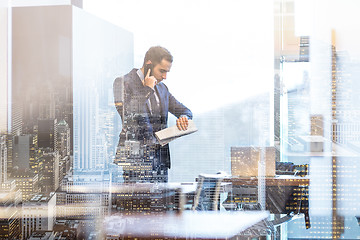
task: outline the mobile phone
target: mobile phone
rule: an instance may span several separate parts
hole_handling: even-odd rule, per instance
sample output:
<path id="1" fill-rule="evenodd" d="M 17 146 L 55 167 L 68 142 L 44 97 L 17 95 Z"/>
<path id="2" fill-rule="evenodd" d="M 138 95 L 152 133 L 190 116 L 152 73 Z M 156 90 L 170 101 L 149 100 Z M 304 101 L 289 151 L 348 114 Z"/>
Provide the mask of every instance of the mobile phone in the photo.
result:
<path id="1" fill-rule="evenodd" d="M 144 76 L 146 77 L 147 74 L 149 69 L 152 70 L 150 72 L 150 76 L 151 76 L 154 74 L 152 73 L 153 69 L 153 65 L 151 62 L 150 64 L 146 64 L 144 67 Z"/>

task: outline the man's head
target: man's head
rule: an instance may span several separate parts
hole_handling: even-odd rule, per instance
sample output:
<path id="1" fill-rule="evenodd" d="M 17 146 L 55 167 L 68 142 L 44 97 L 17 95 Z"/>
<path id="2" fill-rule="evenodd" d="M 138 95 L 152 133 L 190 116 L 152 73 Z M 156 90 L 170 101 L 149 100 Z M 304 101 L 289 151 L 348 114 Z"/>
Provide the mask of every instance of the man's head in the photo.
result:
<path id="1" fill-rule="evenodd" d="M 173 61 L 173 57 L 170 52 L 166 49 L 160 46 L 155 46 L 153 47 L 152 47 L 146 52 L 144 60 L 144 65 L 147 64 L 148 61 L 151 61 L 154 66 L 157 64 L 158 64 L 164 59 L 169 62 L 172 63 Z"/>
<path id="2" fill-rule="evenodd" d="M 172 64 L 173 58 L 173 57 L 170 52 L 166 49 L 160 46 L 154 46 L 156 47 L 152 47 L 146 52 L 144 60 L 143 68 L 144 68 L 146 64 L 152 64 L 153 66 L 153 70 L 151 71 L 151 75 L 153 75 L 157 80 L 159 82 L 166 78 L 167 74 L 170 70 Z M 144 75 L 148 74 L 144 71 Z"/>

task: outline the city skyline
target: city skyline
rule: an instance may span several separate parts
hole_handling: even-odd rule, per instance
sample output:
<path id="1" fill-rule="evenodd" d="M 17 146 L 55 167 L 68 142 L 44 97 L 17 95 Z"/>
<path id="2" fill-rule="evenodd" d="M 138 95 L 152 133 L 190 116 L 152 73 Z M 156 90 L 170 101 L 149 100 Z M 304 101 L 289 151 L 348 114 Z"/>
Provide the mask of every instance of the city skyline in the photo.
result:
<path id="1" fill-rule="evenodd" d="M 307 24 L 316 12 L 308 11 L 310 16 L 301 23 L 294 16 L 307 4 L 295 1 L 277 2 L 264 2 L 269 8 L 258 8 L 258 3 L 236 3 L 228 13 L 226 4 L 209 3 L 208 9 L 199 3 L 170 5 L 162 1 L 161 9 L 166 10 L 168 32 L 159 38 L 153 28 L 143 29 L 142 16 L 132 22 L 120 21 L 132 14 L 139 0 L 127 5 L 122 1 L 108 13 L 108 18 L 119 21 L 124 27 L 108 22 L 82 9 L 69 5 L 21 7 L 11 7 L 11 32 L 7 50 L 11 49 L 11 58 L 6 58 L 8 70 L 0 75 L 2 89 L 0 111 L 0 206 L 3 211 L 0 220 L 0 239 L 6 235 L 12 239 L 61 238 L 91 238 L 102 234 L 104 219 L 111 216 L 170 212 L 179 214 L 192 208 L 194 199 L 184 199 L 178 194 L 192 187 L 192 196 L 201 193 L 196 190 L 200 174 L 228 174 L 233 180 L 247 175 L 246 184 L 221 188 L 221 211 L 268 210 L 273 214 L 286 214 L 297 217 L 282 225 L 281 239 L 313 239 L 318 238 L 353 239 L 358 237 L 360 209 L 359 197 L 360 109 L 358 105 L 360 93 L 360 61 L 358 47 L 351 48 L 353 41 L 346 39 L 348 28 L 342 29 L 342 21 L 335 26 L 321 9 L 321 23 L 327 26 L 321 29 L 318 21 L 311 27 L 322 31 L 306 31 L 301 37 L 296 26 Z M 134 67 L 141 67 L 145 50 L 150 45 L 165 45 L 174 54 L 174 64 L 169 78 L 164 83 L 194 111 L 194 121 L 199 131 L 170 143 L 172 166 L 169 172 L 169 185 L 146 183 L 146 176 L 134 186 L 124 186 L 123 171 L 128 167 L 123 160 L 126 156 L 143 166 L 151 162 L 151 158 L 143 158 L 151 149 L 141 147 L 139 141 L 127 141 L 121 151 L 120 158 L 115 158 L 122 123 L 114 105 L 113 92 L 113 81 Z M 267 180 L 276 172 L 286 176 L 295 175 L 303 181 L 298 185 L 270 185 Z M 238 14 L 242 9 L 256 9 L 262 18 L 252 13 Z M 172 14 L 177 5 L 178 9 L 189 9 L 190 18 L 184 18 L 182 10 Z M 230 16 L 207 20 L 220 10 Z M 329 7 L 343 9 L 340 4 L 332 2 Z M 283 171 L 279 171 L 278 162 L 288 167 Z M 170 116 L 169 126 L 175 125 L 175 117 Z M 307 3 L 308 10 L 314 10 L 317 6 Z M 352 20 L 350 24 L 356 31 L 356 25 Z M 0 60 L 4 59 L 4 53 L 0 53 Z M 328 14 L 337 19 L 339 15 Z M 119 16 L 114 19 L 114 10 Z M 0 42 L 0 50 L 5 48 Z"/>

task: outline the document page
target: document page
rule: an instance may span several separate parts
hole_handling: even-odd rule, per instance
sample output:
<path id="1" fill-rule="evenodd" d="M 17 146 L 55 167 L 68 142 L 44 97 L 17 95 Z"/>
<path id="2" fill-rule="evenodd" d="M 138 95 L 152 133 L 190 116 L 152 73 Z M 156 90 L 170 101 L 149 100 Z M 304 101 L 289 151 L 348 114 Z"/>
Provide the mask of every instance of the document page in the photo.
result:
<path id="1" fill-rule="evenodd" d="M 193 120 L 189 120 L 188 130 L 179 130 L 177 126 L 176 125 L 159 131 L 155 133 L 155 135 L 161 146 L 163 146 L 167 144 L 173 140 L 178 138 L 179 137 L 193 133 L 197 131 L 199 129 L 197 129 Z"/>

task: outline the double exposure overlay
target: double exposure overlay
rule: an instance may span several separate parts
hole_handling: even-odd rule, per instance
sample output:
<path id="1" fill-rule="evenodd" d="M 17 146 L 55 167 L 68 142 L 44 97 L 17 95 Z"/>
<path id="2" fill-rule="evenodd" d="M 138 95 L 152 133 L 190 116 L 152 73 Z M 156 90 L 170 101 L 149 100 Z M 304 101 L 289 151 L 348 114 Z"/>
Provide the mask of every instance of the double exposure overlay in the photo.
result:
<path id="1" fill-rule="evenodd" d="M 0 1 L 0 239 L 360 239 L 360 58 L 360 2 L 353 0 L 276 0 L 240 1 L 196 0 L 173 1 L 159 0 L 106 0 L 46 1 Z M 154 45 L 159 53 L 145 55 Z"/>

